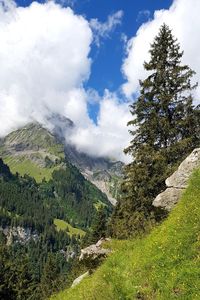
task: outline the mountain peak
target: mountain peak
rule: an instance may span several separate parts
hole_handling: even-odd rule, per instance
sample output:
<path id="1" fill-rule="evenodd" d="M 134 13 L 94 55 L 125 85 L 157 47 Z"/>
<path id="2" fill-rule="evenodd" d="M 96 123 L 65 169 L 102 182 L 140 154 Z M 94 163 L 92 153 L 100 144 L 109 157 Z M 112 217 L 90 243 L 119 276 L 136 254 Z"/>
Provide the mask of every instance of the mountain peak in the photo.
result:
<path id="1" fill-rule="evenodd" d="M 122 176 L 123 163 L 104 158 L 92 157 L 89 154 L 81 153 L 73 146 L 66 142 L 66 136 L 74 128 L 74 124 L 70 119 L 57 115 L 53 115 L 47 121 L 52 126 L 49 129 L 37 122 L 30 123 L 6 136 L 1 142 L 0 149 L 0 155 L 11 169 L 12 172 L 18 172 L 23 176 L 26 172 L 40 182 L 44 177 L 48 180 L 55 169 L 61 168 L 65 161 L 69 162 L 73 165 L 77 167 L 86 178 L 93 183 L 108 196 L 109 200 L 114 204 L 118 195 L 119 188 Z"/>
<path id="2" fill-rule="evenodd" d="M 40 124 L 36 122 L 34 123 L 30 123 L 23 127 L 17 130 L 12 132 L 3 139 L 4 145 L 6 145 L 10 150 L 14 150 L 19 151 L 27 149 L 37 150 L 52 146 L 56 141 L 54 136 L 50 131 L 46 129 Z"/>

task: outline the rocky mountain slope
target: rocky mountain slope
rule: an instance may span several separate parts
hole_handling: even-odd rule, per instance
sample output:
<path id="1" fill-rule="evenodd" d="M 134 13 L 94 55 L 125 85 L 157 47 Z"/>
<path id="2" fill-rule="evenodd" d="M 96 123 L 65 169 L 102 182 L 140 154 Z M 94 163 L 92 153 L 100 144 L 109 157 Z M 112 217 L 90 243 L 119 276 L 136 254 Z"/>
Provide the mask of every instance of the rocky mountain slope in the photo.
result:
<path id="1" fill-rule="evenodd" d="M 44 179 L 49 180 L 54 170 L 57 170 L 63 166 L 65 159 L 77 167 L 85 177 L 98 187 L 102 191 L 106 194 L 112 204 L 115 204 L 117 198 L 122 176 L 123 162 L 114 161 L 104 158 L 96 158 L 77 151 L 76 148 L 65 142 L 64 135 L 74 127 L 73 122 L 69 119 L 58 116 L 53 116 L 51 120 L 55 124 L 50 131 L 43 127 L 38 123 L 31 123 L 26 126 L 7 135 L 4 139 L 0 140 L 0 155 L 9 166 L 12 172 L 19 172 L 22 176 L 26 173 L 35 178 L 39 183 Z"/>
<path id="2" fill-rule="evenodd" d="M 22 175 L 27 174 L 34 177 L 38 182 L 41 182 L 43 178 L 50 179 L 52 172 L 62 166 L 64 161 L 64 146 L 58 142 L 54 135 L 45 129 L 38 123 L 33 124 L 31 123 L 24 127 L 11 133 L 4 138 L 0 142 L 0 155 L 3 159 L 6 164 L 8 164 L 12 172 L 18 172 Z"/>
<path id="3" fill-rule="evenodd" d="M 51 121 L 54 125 L 53 132 L 60 142 L 65 145 L 65 155 L 68 160 L 79 169 L 84 176 L 90 181 L 98 187 L 101 191 L 105 193 L 112 204 L 114 205 L 116 204 L 116 200 L 119 196 L 119 192 L 122 179 L 123 175 L 123 170 L 124 164 L 120 161 L 112 160 L 108 158 L 102 157 L 96 157 L 83 153 L 79 151 L 73 146 L 66 142 L 64 138 L 74 127 L 74 123 L 70 120 L 62 116 L 58 115 L 54 115 Z"/>

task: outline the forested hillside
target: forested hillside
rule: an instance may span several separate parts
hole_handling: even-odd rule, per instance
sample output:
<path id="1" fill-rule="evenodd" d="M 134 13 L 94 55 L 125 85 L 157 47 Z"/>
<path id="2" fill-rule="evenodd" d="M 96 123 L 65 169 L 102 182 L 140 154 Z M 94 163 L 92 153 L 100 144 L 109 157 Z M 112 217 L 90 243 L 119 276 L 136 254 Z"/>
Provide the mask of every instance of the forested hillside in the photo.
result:
<path id="1" fill-rule="evenodd" d="M 107 216 L 111 211 L 110 203 L 107 199 L 100 191 L 83 177 L 76 168 L 67 163 L 62 169 L 53 172 L 52 179 L 48 183 L 44 180 L 39 184 L 32 178 L 27 175 L 23 177 L 12 174 L 7 166 L 0 159 L 0 233 L 1 237 L 0 241 L 1 255 L 1 289 L 0 293 L 1 299 L 42 299 L 48 296 L 52 292 L 71 282 L 70 274 L 73 261 L 78 253 L 80 246 L 80 235 L 78 229 L 71 232 L 73 226 L 80 227 L 87 231 L 92 224 L 92 221 L 97 211 L 97 207 L 102 203 Z M 56 220 L 62 220 L 67 222 L 70 227 L 60 231 L 54 224 Z"/>

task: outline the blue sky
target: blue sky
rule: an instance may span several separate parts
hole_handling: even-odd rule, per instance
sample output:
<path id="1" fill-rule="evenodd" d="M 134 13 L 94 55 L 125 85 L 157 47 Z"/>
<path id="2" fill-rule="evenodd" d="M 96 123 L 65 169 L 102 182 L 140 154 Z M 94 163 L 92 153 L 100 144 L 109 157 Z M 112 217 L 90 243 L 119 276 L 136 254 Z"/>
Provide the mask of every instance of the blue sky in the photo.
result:
<path id="1" fill-rule="evenodd" d="M 17 6 L 10 0 L 0 0 L 0 39 L 1 43 L 0 52 L 0 137 L 30 122 L 37 121 L 52 130 L 54 124 L 49 124 L 49 117 L 53 114 L 60 114 L 71 119 L 76 126 L 72 133 L 66 132 L 66 140 L 76 146 L 78 150 L 96 156 L 107 156 L 126 161 L 122 150 L 129 145 L 130 139 L 127 123 L 131 118 L 129 103 L 135 101 L 139 91 L 138 81 L 145 79 L 147 75 L 143 67 L 143 62 L 149 60 L 149 48 L 160 27 L 164 23 L 168 24 L 184 52 L 183 61 L 196 71 L 195 81 L 200 81 L 200 58 L 199 53 L 200 39 L 199 35 L 200 27 L 200 20 L 199 16 L 200 0 L 73 0 L 57 0 L 46 2 L 29 2 L 21 0 L 17 2 Z M 195 103 L 199 103 L 200 85 L 194 92 Z"/>
<path id="2" fill-rule="evenodd" d="M 124 47 L 125 46 L 122 37 L 125 35 L 128 39 L 134 36 L 141 24 L 153 18 L 154 11 L 157 10 L 169 8 L 172 2 L 172 0 L 114 0 L 67 0 L 65 1 L 57 1 L 57 3 L 62 3 L 63 6 L 70 6 L 76 14 L 84 15 L 89 20 L 95 18 L 102 22 L 106 22 L 108 16 L 120 10 L 123 10 L 123 16 L 121 24 L 117 26 L 115 30 L 111 33 L 109 38 L 101 41 L 100 47 L 93 45 L 91 52 L 91 57 L 93 61 L 91 68 L 91 74 L 89 80 L 85 83 L 85 87 L 95 89 L 102 96 L 105 89 L 109 89 L 111 91 L 117 91 L 124 81 L 121 71 L 122 62 L 125 54 Z M 90 117 L 96 122 L 99 109 L 99 104 L 88 104 L 88 109 Z M 19 0 L 15 2 L 20 6 L 29 6 L 33 1 Z M 44 1 L 38 1 L 36 2 L 44 3 Z"/>
<path id="3" fill-rule="evenodd" d="M 74 7 L 75 12 L 86 15 L 88 19 L 95 18 L 104 23 L 109 15 L 117 11 L 122 10 L 124 14 L 121 25 L 117 27 L 115 31 L 112 34 L 110 38 L 102 42 L 100 49 L 94 49 L 93 53 L 95 58 L 93 63 L 91 76 L 88 84 L 102 93 L 106 87 L 113 91 L 114 91 L 122 84 L 123 80 L 120 70 L 124 53 L 124 45 L 121 38 L 122 34 L 125 34 L 129 38 L 135 35 L 138 29 L 142 23 L 153 17 L 154 11 L 159 9 L 168 8 L 171 4 L 173 0 L 141 0 L 137 1 L 133 0 L 86 0 L 80 1 L 76 0 Z M 147 16 L 146 12 L 150 12 Z"/>
<path id="4" fill-rule="evenodd" d="M 91 87 L 97 90 L 102 96 L 105 89 L 106 88 L 112 91 L 116 91 L 124 81 L 121 71 L 121 67 L 124 56 L 124 44 L 122 39 L 122 35 L 126 35 L 128 39 L 135 35 L 141 24 L 152 18 L 155 10 L 167 8 L 172 4 L 172 0 L 141 0 L 137 1 L 133 0 L 85 0 L 79 1 L 77 0 L 74 4 L 73 8 L 77 13 L 86 15 L 87 19 L 95 18 L 104 23 L 109 15 L 117 11 L 122 10 L 123 12 L 123 16 L 121 25 L 117 26 L 115 31 L 111 35 L 109 39 L 102 41 L 100 48 L 98 49 L 94 46 L 92 50 L 93 64 L 92 64 L 90 80 L 87 83 L 87 87 Z M 91 117 L 96 121 L 98 113 L 99 105 L 95 104 L 87 106 Z"/>

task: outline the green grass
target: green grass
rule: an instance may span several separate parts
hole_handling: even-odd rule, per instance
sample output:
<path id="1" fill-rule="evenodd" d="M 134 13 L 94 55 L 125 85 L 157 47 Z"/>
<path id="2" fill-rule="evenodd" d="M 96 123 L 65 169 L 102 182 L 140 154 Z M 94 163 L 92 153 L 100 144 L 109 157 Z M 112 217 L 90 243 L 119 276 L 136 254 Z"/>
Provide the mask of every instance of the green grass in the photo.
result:
<path id="1" fill-rule="evenodd" d="M 59 157 L 60 158 L 64 159 L 65 157 L 64 150 L 64 146 L 61 144 L 56 144 L 48 148 L 49 153 L 53 154 L 54 155 Z"/>
<path id="2" fill-rule="evenodd" d="M 66 290 L 51 298 L 57 300 L 77 300 L 81 299 L 92 300 L 127 300 L 132 299 L 171 300 L 175 299 L 188 300 L 200 299 L 200 170 L 197 170 L 191 179 L 190 183 L 181 200 L 163 224 L 154 229 L 146 238 L 127 241 L 112 241 L 109 246 L 113 249 L 113 253 L 105 261 L 95 272 L 93 275 L 83 280 L 77 287 Z"/>
<path id="3" fill-rule="evenodd" d="M 31 160 L 25 159 L 23 159 L 23 157 L 18 158 L 12 157 L 8 157 L 8 156 L 4 158 L 4 162 L 10 167 L 11 172 L 15 174 L 17 172 L 22 176 L 26 174 L 31 176 L 32 178 L 33 176 L 38 183 L 42 181 L 42 180 L 44 177 L 47 181 L 51 179 L 53 171 L 59 168 L 59 166 L 54 167 L 50 168 L 45 168 L 41 167 L 36 164 L 34 164 Z"/>
<path id="4" fill-rule="evenodd" d="M 70 236 L 75 235 L 80 235 L 81 237 L 85 235 L 85 231 L 82 230 L 78 228 L 72 227 L 70 224 L 63 220 L 59 219 L 54 219 L 54 223 L 58 231 L 60 230 L 64 230 L 68 229 L 69 232 L 68 232 Z"/>

